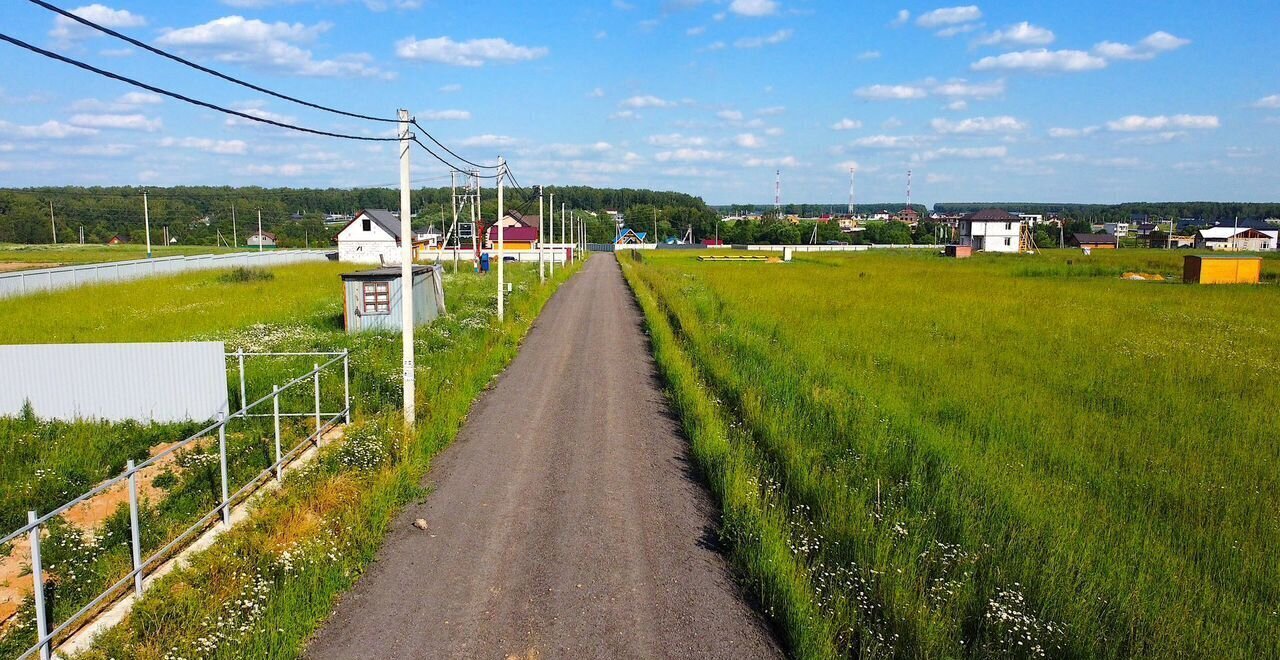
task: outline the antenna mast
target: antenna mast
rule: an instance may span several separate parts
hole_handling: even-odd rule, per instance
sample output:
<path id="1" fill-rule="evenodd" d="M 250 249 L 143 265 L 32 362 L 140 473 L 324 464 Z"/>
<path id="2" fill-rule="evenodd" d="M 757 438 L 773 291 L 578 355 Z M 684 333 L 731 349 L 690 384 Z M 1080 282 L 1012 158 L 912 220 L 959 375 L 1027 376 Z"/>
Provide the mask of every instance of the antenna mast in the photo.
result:
<path id="1" fill-rule="evenodd" d="M 775 195 L 774 204 L 775 212 L 780 213 L 780 170 L 776 170 L 775 181 Z"/>
<path id="2" fill-rule="evenodd" d="M 854 184 L 855 168 L 850 167 L 850 181 L 849 190 L 848 213 L 850 217 L 853 217 L 855 213 L 855 191 Z"/>
<path id="3" fill-rule="evenodd" d="M 907 197 L 907 207 L 909 210 L 912 206 L 912 193 L 911 189 L 912 171 L 909 169 L 907 172 L 907 187 L 906 191 Z"/>

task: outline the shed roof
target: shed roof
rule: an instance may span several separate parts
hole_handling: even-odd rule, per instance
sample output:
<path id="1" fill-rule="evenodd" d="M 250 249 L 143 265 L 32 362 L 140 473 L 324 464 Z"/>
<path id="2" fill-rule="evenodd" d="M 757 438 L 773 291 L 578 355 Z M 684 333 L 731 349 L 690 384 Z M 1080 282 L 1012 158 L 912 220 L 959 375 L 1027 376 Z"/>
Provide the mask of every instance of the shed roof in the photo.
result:
<path id="1" fill-rule="evenodd" d="M 1013 215 L 1001 209 L 985 209 L 970 214 L 964 217 L 963 220 L 974 222 L 1021 222 L 1022 218 Z"/>
<path id="2" fill-rule="evenodd" d="M 1105 234 L 1073 233 L 1072 237 L 1075 242 L 1080 245 L 1087 244 L 1099 244 L 1118 245 L 1118 239 L 1115 235 Z"/>
<path id="3" fill-rule="evenodd" d="M 394 266 L 341 274 L 342 281 L 361 280 L 384 280 L 397 279 L 401 277 L 402 269 L 398 266 Z M 424 274 L 435 269 L 431 266 L 417 265 L 412 267 L 412 272 L 414 276 Z"/>

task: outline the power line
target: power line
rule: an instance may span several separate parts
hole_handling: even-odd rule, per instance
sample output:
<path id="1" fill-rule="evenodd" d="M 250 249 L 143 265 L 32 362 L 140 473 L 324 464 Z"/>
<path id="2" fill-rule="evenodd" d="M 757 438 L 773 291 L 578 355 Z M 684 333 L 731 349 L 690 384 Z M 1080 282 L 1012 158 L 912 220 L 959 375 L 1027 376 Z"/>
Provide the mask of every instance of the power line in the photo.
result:
<path id="1" fill-rule="evenodd" d="M 418 128 L 435 144 L 456 158 L 471 166 L 483 169 L 498 169 L 499 165 L 484 165 L 475 163 L 459 155 L 440 142 L 418 123 L 417 124 L 416 118 L 411 120 L 411 123 Z"/>
<path id="2" fill-rule="evenodd" d="M 301 132 L 334 138 L 375 142 L 398 142 L 400 137 L 380 137 L 358 136 L 332 132 L 298 126 L 249 114 L 196 99 L 105 70 L 69 57 L 43 49 L 0 32 L 0 39 L 17 46 L 52 59 L 122 82 L 159 94 L 212 110 L 254 121 Z"/>
<path id="3" fill-rule="evenodd" d="M 235 84 L 284 100 L 308 107 L 339 115 L 376 122 L 397 123 L 397 119 L 378 117 L 345 111 L 310 102 L 270 90 L 196 63 L 128 36 L 41 0 L 27 0 L 30 2 L 62 16 L 109 35 L 155 54 Z"/>
<path id="4" fill-rule="evenodd" d="M 499 174 L 485 175 L 474 174 L 456 166 L 439 155 L 419 140 L 416 136 L 410 138 L 429 154 L 437 160 L 454 171 L 460 173 L 484 179 L 494 179 L 498 178 Z"/>

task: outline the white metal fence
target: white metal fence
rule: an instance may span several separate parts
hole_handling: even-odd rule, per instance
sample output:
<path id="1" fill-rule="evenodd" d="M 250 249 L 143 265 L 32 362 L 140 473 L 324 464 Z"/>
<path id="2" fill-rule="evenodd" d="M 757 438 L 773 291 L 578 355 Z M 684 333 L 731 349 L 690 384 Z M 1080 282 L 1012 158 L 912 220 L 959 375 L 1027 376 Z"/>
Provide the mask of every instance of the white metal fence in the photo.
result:
<path id="1" fill-rule="evenodd" d="M 315 364 L 312 370 L 289 381 L 282 386 L 275 385 L 270 393 L 244 405 L 229 416 L 219 412 L 216 421 L 140 463 L 129 460 L 123 472 L 43 515 L 33 510 L 28 512 L 28 524 L 0 538 L 0 547 L 26 535 L 30 544 L 30 562 L 36 618 L 36 643 L 19 656 L 19 660 L 27 658 L 38 652 L 43 660 L 50 657 L 55 639 L 73 629 L 88 615 L 113 598 L 121 596 L 131 581 L 136 595 L 141 595 L 148 570 L 157 567 L 176 553 L 220 515 L 222 526 L 229 526 L 232 506 L 246 498 L 265 481 L 282 478 L 284 468 L 309 446 L 318 445 L 323 435 L 340 420 L 349 423 L 351 414 L 349 351 L 321 353 L 228 353 L 225 357 L 237 359 L 241 402 L 245 402 L 245 359 L 256 357 L 297 357 L 314 356 L 328 360 Z M 128 481 L 132 570 L 99 594 L 60 624 L 49 620 L 40 550 L 42 527 L 54 518 L 116 485 Z M 217 431 L 221 493 L 219 504 L 146 558 L 141 557 L 138 487 L 138 472 L 185 447 L 190 446 Z M 226 432 L 228 422 L 236 418 L 272 417 L 274 421 L 274 463 L 259 472 L 233 492 L 229 483 Z M 341 410 L 327 413 L 322 410 L 320 379 L 321 372 L 341 363 L 344 393 Z M 281 451 L 281 419 L 288 417 L 313 417 L 314 431 L 288 451 Z M 280 412 L 280 394 L 308 383 L 312 384 L 314 409 L 303 412 Z M 249 412 L 269 402 L 272 410 L 269 414 Z"/>
<path id="2" fill-rule="evenodd" d="M 190 271 L 237 267 L 272 266 L 328 260 L 329 250 L 273 250 L 269 251 L 168 257 L 66 266 L 51 268 L 26 270 L 0 274 L 0 298 L 24 295 L 32 293 L 70 288 L 88 284 L 117 282 Z"/>

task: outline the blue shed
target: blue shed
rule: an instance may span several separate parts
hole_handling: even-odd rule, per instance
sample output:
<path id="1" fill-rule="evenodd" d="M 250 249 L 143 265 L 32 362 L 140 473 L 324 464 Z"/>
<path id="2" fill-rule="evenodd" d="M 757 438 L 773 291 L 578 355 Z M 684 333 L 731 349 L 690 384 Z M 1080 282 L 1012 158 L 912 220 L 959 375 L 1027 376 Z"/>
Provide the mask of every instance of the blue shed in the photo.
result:
<path id="1" fill-rule="evenodd" d="M 344 326 L 348 334 L 370 330 L 399 330 L 402 325 L 402 292 L 400 267 L 387 267 L 341 275 L 344 285 Z M 415 325 L 424 325 L 444 314 L 446 310 L 443 290 L 443 268 L 438 265 L 430 266 L 416 265 L 412 267 Z"/>

